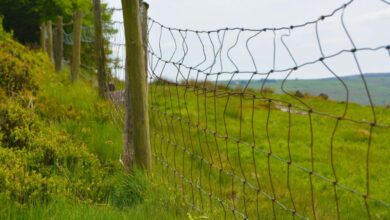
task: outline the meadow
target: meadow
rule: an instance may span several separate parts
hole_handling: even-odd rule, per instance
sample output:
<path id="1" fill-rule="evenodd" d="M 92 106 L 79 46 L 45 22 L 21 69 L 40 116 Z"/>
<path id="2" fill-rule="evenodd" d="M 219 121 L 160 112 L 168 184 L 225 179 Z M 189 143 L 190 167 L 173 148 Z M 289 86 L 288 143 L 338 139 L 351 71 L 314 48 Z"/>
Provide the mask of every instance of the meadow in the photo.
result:
<path id="1" fill-rule="evenodd" d="M 388 160 L 390 109 L 383 107 L 375 107 L 375 121 L 371 107 L 350 103 L 325 100 L 320 97 L 310 97 L 300 98 L 286 94 L 282 95 L 271 92 L 261 93 L 257 90 L 228 89 L 208 83 L 174 85 L 166 81 L 158 81 L 150 87 L 152 141 L 156 160 L 155 169 L 161 169 L 163 179 L 172 186 L 192 210 L 223 218 L 232 218 L 267 219 L 271 218 L 286 219 L 297 217 L 316 219 L 357 219 L 366 218 L 369 210 L 371 218 L 386 219 L 390 217 L 388 202 L 390 198 L 389 183 L 390 174 Z"/>

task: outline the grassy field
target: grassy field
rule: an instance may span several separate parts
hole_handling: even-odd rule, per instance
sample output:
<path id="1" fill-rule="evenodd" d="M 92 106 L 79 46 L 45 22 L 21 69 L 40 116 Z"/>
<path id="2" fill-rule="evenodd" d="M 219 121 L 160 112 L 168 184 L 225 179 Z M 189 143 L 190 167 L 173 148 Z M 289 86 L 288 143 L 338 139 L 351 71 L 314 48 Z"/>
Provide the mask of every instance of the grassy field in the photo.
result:
<path id="1" fill-rule="evenodd" d="M 370 107 L 324 100 L 318 97 L 298 99 L 290 96 L 267 93 L 263 97 L 258 93 L 242 95 L 240 91 L 218 90 L 215 95 L 211 85 L 206 89 L 198 88 L 156 83 L 150 88 L 152 132 L 152 141 L 157 162 L 155 166 L 160 168 L 166 182 L 170 183 L 191 207 L 202 210 L 218 219 L 223 217 L 240 219 L 243 217 L 269 219 L 274 215 L 280 219 L 289 219 L 293 217 L 293 212 L 307 218 L 328 219 L 337 219 L 338 212 L 342 219 L 365 219 L 368 215 L 363 194 L 368 194 L 367 204 L 371 217 L 375 219 L 390 219 L 389 198 L 390 171 L 388 163 L 389 151 L 390 109 L 382 107 L 375 107 L 377 125 L 371 127 L 374 118 Z M 370 186 L 367 192 L 367 174 Z M 341 120 L 336 119 L 345 113 Z M 291 104 L 290 112 L 287 104 Z M 309 109 L 314 111 L 309 115 Z M 232 209 L 236 210 L 234 215 Z"/>

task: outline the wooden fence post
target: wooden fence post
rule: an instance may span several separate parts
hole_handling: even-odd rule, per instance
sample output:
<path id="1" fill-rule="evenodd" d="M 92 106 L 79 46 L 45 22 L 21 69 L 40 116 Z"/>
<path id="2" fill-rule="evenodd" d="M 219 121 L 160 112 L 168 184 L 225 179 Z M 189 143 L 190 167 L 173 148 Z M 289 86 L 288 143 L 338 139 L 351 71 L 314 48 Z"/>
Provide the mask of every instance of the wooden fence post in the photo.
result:
<path id="1" fill-rule="evenodd" d="M 55 68 L 57 72 L 61 70 L 62 68 L 63 50 L 63 18 L 62 16 L 58 16 L 57 21 L 57 30 L 55 39 L 55 47 L 54 45 L 55 52 L 54 56 L 55 64 Z"/>
<path id="2" fill-rule="evenodd" d="M 82 14 L 80 10 L 78 10 L 74 13 L 73 18 L 73 40 L 72 53 L 71 74 L 71 81 L 73 82 L 77 81 L 80 73 L 81 55 L 81 26 Z"/>
<path id="3" fill-rule="evenodd" d="M 140 5 L 139 0 L 122 0 L 123 17 L 125 30 L 126 50 L 126 101 L 126 123 L 132 123 L 133 130 L 129 129 L 125 135 L 131 141 L 134 148 L 135 162 L 137 166 L 146 170 L 150 170 L 151 166 L 151 154 L 149 128 L 149 121 L 146 90 L 147 84 L 145 77 L 145 49 L 142 35 L 142 31 L 140 15 Z M 124 151 L 124 164 L 126 168 L 131 169 L 132 164 L 128 164 L 132 161 L 125 158 L 126 151 L 130 152 L 125 142 Z"/>
<path id="4" fill-rule="evenodd" d="M 52 26 L 52 22 L 50 19 L 47 23 L 47 29 L 46 27 L 48 37 L 47 40 L 47 51 L 50 61 L 54 62 L 53 61 L 53 35 Z"/>
<path id="5" fill-rule="evenodd" d="M 42 23 L 40 29 L 40 45 L 42 50 L 45 51 L 46 51 L 46 27 L 45 23 Z"/>
<path id="6" fill-rule="evenodd" d="M 94 15 L 95 37 L 95 44 L 96 62 L 98 74 L 98 76 L 99 94 L 101 98 L 105 98 L 106 96 L 107 84 L 107 77 L 105 71 L 105 60 L 104 45 L 102 33 L 102 22 L 101 1 L 99 0 L 95 0 L 93 1 L 94 7 Z"/>
<path id="7" fill-rule="evenodd" d="M 145 66 L 146 82 L 148 79 L 148 54 L 147 50 L 148 36 L 148 12 L 149 6 L 147 3 L 140 0 L 141 5 L 142 19 L 141 18 L 142 24 L 142 31 L 144 46 L 144 54 Z M 146 90 L 146 95 L 148 94 Z M 146 88 L 147 90 L 147 85 Z"/>

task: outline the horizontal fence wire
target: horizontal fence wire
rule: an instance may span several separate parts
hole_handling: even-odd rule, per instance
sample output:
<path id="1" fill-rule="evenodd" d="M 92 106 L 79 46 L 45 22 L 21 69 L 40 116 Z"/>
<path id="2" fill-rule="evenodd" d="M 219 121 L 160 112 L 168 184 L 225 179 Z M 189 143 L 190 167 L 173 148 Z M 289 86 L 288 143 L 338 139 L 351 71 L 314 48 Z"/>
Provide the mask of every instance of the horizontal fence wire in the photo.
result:
<path id="1" fill-rule="evenodd" d="M 82 43 L 85 43 L 92 44 L 95 42 L 94 31 L 94 27 L 92 26 L 82 26 L 81 29 L 81 37 L 80 39 Z M 73 45 L 73 32 L 67 33 L 64 31 L 63 30 L 64 36 L 64 44 L 69 46 Z"/>
<path id="2" fill-rule="evenodd" d="M 390 59 L 390 44 L 358 47 L 345 19 L 345 12 L 359 1 L 351 0 L 327 14 L 302 24 L 258 29 L 236 28 L 225 28 L 205 31 L 169 27 L 149 17 L 148 22 L 148 41 L 146 46 L 148 55 L 149 111 L 151 122 L 151 140 L 156 173 L 160 174 L 160 179 L 172 189 L 175 196 L 193 211 L 216 218 L 232 219 L 293 218 L 305 219 L 384 218 L 390 215 L 389 191 L 384 183 L 390 174 L 385 159 L 380 156 L 388 147 L 382 141 L 390 131 L 390 121 L 385 117 L 390 111 L 384 107 L 376 106 L 362 63 L 364 54 L 374 54 Z M 287 86 L 292 78 L 305 69 L 318 65 L 337 81 L 343 92 L 343 102 L 327 101 L 290 91 Z M 335 59 L 343 59 L 348 56 L 359 75 L 362 97 L 368 100 L 368 106 L 361 106 L 351 102 L 351 89 L 343 76 L 332 64 Z M 295 46 L 289 42 L 295 32 L 310 29 L 318 56 L 302 62 L 298 58 Z M 321 33 L 321 28 L 327 20 L 334 20 L 341 28 L 349 47 L 329 51 Z M 113 68 L 124 75 L 125 47 L 123 21 L 112 22 L 119 34 L 109 39 L 117 63 Z M 276 76 L 283 76 L 280 80 L 280 94 L 276 94 L 269 86 Z M 268 59 L 268 69 L 258 63 L 259 53 Z M 271 46 L 266 50 L 261 50 L 255 45 L 260 42 Z M 356 141 L 346 140 L 345 135 L 351 136 Z M 379 0 L 386 8 L 387 1 Z M 355 137 L 352 131 L 359 133 L 359 138 Z M 281 54 L 288 58 L 280 60 Z M 120 11 L 119 7 L 111 10 Z M 257 81 L 257 87 L 252 86 Z"/>

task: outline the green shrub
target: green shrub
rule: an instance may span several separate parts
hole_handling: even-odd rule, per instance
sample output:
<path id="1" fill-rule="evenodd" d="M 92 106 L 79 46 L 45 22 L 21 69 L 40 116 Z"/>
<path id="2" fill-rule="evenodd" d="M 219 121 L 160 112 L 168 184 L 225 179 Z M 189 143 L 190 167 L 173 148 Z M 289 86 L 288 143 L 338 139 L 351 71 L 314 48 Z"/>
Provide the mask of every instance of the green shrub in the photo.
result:
<path id="1" fill-rule="evenodd" d="M 15 201 L 21 204 L 34 201 L 41 201 L 47 198 L 48 192 L 53 190 L 48 187 L 54 187 L 54 184 L 50 184 L 52 181 L 52 179 L 43 177 L 41 173 L 35 172 L 28 172 L 28 162 L 27 158 L 29 154 L 25 150 L 0 148 L 0 196 L 7 198 L 9 200 Z"/>
<path id="2" fill-rule="evenodd" d="M 7 102 L 0 103 L 0 140 L 3 144 L 4 147 L 13 148 L 22 148 L 27 146 L 30 141 L 32 137 L 32 131 L 34 127 L 34 119 L 32 114 L 24 109 L 18 104 L 14 102 L 7 101 Z"/>
<path id="3" fill-rule="evenodd" d="M 65 84 L 58 81 L 47 55 L 42 52 L 33 52 L 9 38 L 0 41 L 0 200 L 16 203 L 22 206 L 44 202 L 49 202 L 55 198 L 65 198 L 73 201 L 79 200 L 85 203 L 95 202 L 100 203 L 106 203 L 116 184 L 114 176 L 121 170 L 118 162 L 106 161 L 102 162 L 99 157 L 89 151 L 94 146 L 88 146 L 77 137 L 64 130 L 59 128 L 58 124 L 66 120 L 71 121 L 76 124 L 82 119 L 88 121 L 101 121 L 102 125 L 109 120 L 108 103 L 99 103 L 95 105 L 90 105 L 80 102 L 86 109 L 81 109 L 73 103 L 74 99 L 66 100 L 62 94 L 51 97 L 46 90 L 47 84 L 53 84 L 51 91 L 56 94 L 59 85 Z M 98 114 L 92 114 L 89 109 Z M 66 88 L 72 89 L 70 85 Z M 89 133 L 84 135 L 94 135 Z"/>
<path id="4" fill-rule="evenodd" d="M 0 103 L 0 194 L 12 201 L 16 201 L 22 204 L 34 201 L 50 200 L 54 196 L 77 198 L 84 201 L 91 201 L 102 202 L 106 201 L 112 190 L 113 185 L 110 179 L 113 172 L 119 168 L 112 164 L 103 164 L 99 161 L 98 157 L 89 152 L 85 145 L 73 142 L 71 138 L 67 135 L 46 127 L 33 112 L 23 108 L 17 101 L 8 101 L 4 103 Z"/>
<path id="5" fill-rule="evenodd" d="M 43 71 L 51 66 L 44 62 L 44 55 L 40 53 L 33 53 L 18 43 L 8 38 L 0 41 L 0 90 L 3 90 L 7 96 L 19 96 L 20 94 L 29 93 L 35 95 L 38 88 L 37 84 L 37 80 L 41 77 Z"/>
<path id="6" fill-rule="evenodd" d="M 3 24 L 2 26 L 3 21 L 3 17 L 0 16 L 0 41 L 5 40 L 5 39 L 10 37 L 10 33 L 9 35 L 3 28 Z"/>

